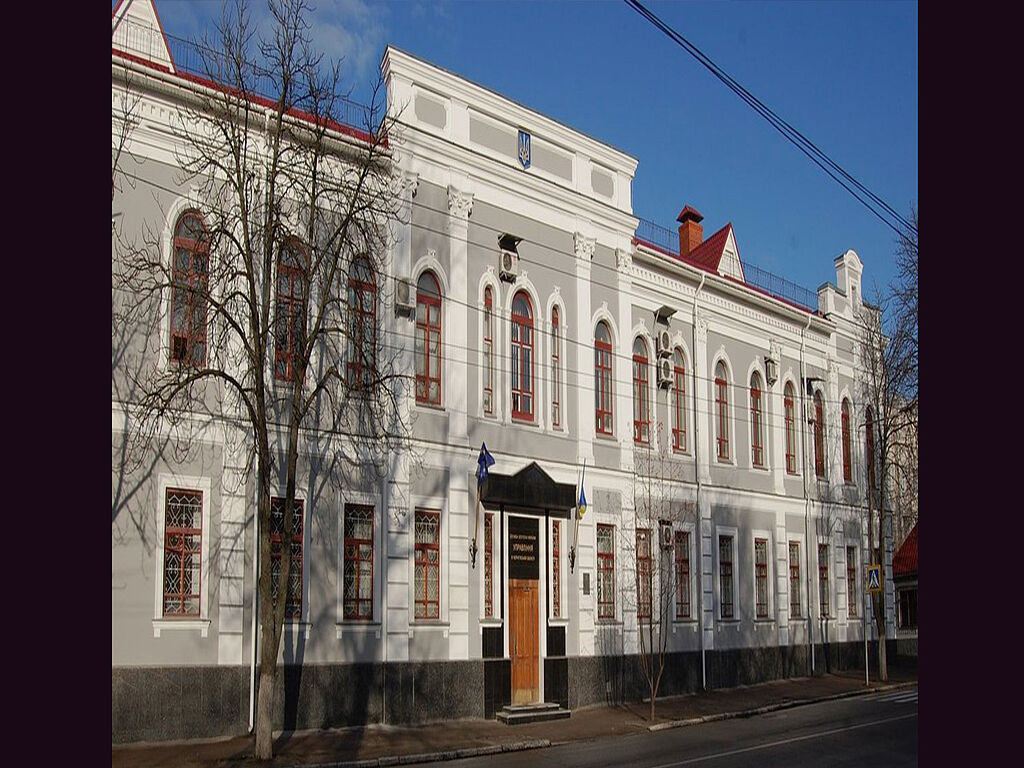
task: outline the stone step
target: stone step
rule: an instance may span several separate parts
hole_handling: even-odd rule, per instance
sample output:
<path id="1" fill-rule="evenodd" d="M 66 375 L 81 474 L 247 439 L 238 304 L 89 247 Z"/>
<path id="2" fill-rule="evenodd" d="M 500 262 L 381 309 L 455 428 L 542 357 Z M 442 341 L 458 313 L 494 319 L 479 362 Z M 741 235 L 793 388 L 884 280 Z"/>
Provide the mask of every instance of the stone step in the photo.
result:
<path id="1" fill-rule="evenodd" d="M 540 702 L 535 704 L 505 706 L 496 713 L 496 719 L 508 725 L 513 725 L 569 718 L 571 714 L 570 710 L 564 709 L 557 703 Z"/>

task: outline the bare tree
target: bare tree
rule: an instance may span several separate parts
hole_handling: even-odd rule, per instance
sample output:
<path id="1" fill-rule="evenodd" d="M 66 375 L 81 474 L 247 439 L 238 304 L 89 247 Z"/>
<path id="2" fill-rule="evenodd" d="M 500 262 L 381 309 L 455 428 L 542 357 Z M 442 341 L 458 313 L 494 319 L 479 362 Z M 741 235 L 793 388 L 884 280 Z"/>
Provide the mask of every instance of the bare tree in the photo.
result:
<path id="1" fill-rule="evenodd" d="M 627 552 L 632 550 L 634 556 L 627 559 L 627 569 L 633 570 L 632 597 L 636 612 L 640 671 L 647 685 L 650 699 L 650 720 L 654 722 L 657 697 L 666 666 L 667 647 L 673 621 L 680 606 L 685 605 L 691 612 L 690 599 L 689 571 L 680 572 L 675 555 L 675 546 L 689 546 L 683 543 L 681 524 L 695 519 L 695 503 L 685 500 L 681 480 L 682 465 L 671 458 L 671 452 L 664 444 L 660 422 L 649 444 L 634 447 L 633 493 L 634 511 L 634 541 L 625 543 Z"/>
<path id="2" fill-rule="evenodd" d="M 206 429 L 219 425 L 243 435 L 243 450 L 256 485 L 256 508 L 259 671 L 255 723 L 255 759 L 271 759 L 275 685 L 293 563 L 285 547 L 302 524 L 295 505 L 299 445 L 360 475 L 383 476 L 389 459 L 407 445 L 404 403 L 409 379 L 397 366 L 397 345 L 381 344 L 379 307 L 386 306 L 390 222 L 398 216 L 394 117 L 380 117 L 384 84 L 379 80 L 361 132 L 349 130 L 339 63 L 327 64 L 312 48 L 306 0 L 270 0 L 271 30 L 261 37 L 241 0 L 225 7 L 215 40 L 200 47 L 207 81 L 183 94 L 175 131 L 181 188 L 187 190 L 195 212 L 182 216 L 170 255 L 150 229 L 142 247 L 126 247 L 113 275 L 122 300 L 113 313 L 115 328 L 149 328 L 148 365 L 122 367 L 136 396 L 125 407 L 133 416 L 127 441 L 143 452 L 157 435 L 171 435 L 175 450 L 187 450 Z M 272 483 L 284 477 L 284 504 L 271 505 Z"/>

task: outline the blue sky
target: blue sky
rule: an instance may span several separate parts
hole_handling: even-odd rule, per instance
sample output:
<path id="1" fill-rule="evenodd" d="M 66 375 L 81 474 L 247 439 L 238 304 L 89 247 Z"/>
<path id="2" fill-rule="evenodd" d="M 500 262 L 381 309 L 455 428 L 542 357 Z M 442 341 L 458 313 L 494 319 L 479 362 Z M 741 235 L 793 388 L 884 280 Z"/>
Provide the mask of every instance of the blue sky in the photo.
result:
<path id="1" fill-rule="evenodd" d="M 883 289 L 892 278 L 895 234 L 690 56 L 623 2 L 414 2 L 343 0 L 319 3 L 314 16 L 314 40 L 329 57 L 344 56 L 355 100 L 364 100 L 388 43 L 476 82 L 634 156 L 639 162 L 633 185 L 633 214 L 674 230 L 679 210 L 690 204 L 703 214 L 706 236 L 732 221 L 742 259 L 811 289 L 835 278 L 833 259 L 849 247 L 857 251 L 865 265 L 865 296 L 873 298 L 873 284 Z M 907 0 L 841 2 L 646 2 L 647 6 L 905 218 L 918 198 L 918 3 Z M 185 38 L 198 37 L 220 15 L 220 1 L 156 1 L 166 32 Z M 251 5 L 256 17 L 266 16 L 265 5 L 257 1 Z"/>

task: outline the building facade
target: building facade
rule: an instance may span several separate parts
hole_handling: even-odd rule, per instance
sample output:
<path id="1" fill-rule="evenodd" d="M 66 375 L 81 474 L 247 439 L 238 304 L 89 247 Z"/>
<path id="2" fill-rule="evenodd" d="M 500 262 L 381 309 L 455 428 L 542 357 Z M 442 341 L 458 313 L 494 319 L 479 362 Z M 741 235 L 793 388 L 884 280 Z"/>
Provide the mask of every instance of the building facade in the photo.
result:
<path id="1" fill-rule="evenodd" d="M 864 663 L 865 600 L 865 423 L 857 375 L 857 319 L 861 312 L 862 262 L 852 249 L 835 259 L 836 281 L 808 297 L 775 289 L 741 259 L 732 223 L 705 237 L 700 212 L 685 205 L 676 233 L 637 218 L 630 203 L 637 159 L 403 51 L 388 46 L 381 61 L 390 110 L 401 113 L 402 146 L 396 157 L 400 205 L 382 293 L 371 322 L 414 382 L 402 403 L 411 425 L 409 449 L 389 461 L 384 474 L 334 473 L 314 434 L 302 435 L 296 495 L 303 523 L 293 534 L 278 727 L 304 728 L 492 716 L 505 705 L 548 700 L 570 708 L 642 695 L 635 663 L 644 617 L 636 564 L 653 550 L 673 563 L 673 613 L 657 627 L 669 635 L 664 695 L 797 675 Z M 129 469 L 122 456 L 133 394 L 119 386 L 116 328 L 112 407 L 113 498 L 112 597 L 113 740 L 130 741 L 234 734 L 251 726 L 255 664 L 255 486 L 243 431 L 229 413 L 205 423 L 186 456 L 164 451 Z M 112 96 L 116 113 L 130 89 L 139 119 L 119 163 L 130 184 L 115 184 L 112 215 L 119 234 L 155 230 L 163 258 L 189 247 L 202 215 L 176 160 L 174 117 L 195 82 L 148 0 L 128 1 L 114 9 Z M 172 358 L 193 355 L 197 338 L 168 312 L 154 333 Z M 639 522 L 652 455 L 661 467 L 658 487 L 676 513 Z M 483 485 L 476 478 L 482 443 L 495 460 Z M 889 555 L 884 568 L 890 639 L 894 600 Z"/>

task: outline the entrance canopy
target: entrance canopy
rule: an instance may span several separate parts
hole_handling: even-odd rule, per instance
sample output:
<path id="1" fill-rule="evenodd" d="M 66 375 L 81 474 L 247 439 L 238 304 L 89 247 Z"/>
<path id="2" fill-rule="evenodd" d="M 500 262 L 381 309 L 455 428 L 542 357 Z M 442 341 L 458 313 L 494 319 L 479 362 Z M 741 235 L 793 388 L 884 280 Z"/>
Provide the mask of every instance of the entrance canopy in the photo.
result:
<path id="1" fill-rule="evenodd" d="M 504 508 L 515 508 L 558 517 L 570 518 L 572 509 L 576 506 L 575 485 L 555 482 L 536 462 L 532 462 L 514 475 L 505 475 L 490 471 L 482 486 L 480 500 L 485 509 L 496 510 Z"/>

